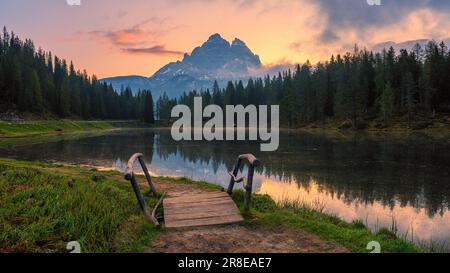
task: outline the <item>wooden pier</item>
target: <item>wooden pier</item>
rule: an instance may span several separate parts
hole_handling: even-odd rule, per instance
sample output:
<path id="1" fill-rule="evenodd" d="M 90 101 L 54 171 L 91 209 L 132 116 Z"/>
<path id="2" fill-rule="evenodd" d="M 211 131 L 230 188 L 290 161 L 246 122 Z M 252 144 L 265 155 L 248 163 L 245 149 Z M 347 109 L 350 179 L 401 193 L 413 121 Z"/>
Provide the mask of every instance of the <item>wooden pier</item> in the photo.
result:
<path id="1" fill-rule="evenodd" d="M 143 155 L 138 153 L 133 155 L 129 160 L 125 174 L 125 179 L 130 181 L 140 206 L 147 220 L 157 226 L 161 226 L 155 215 L 158 207 L 162 202 L 164 207 L 164 219 L 165 227 L 170 228 L 177 228 L 216 225 L 228 224 L 240 222 L 244 220 L 238 208 L 231 197 L 235 183 L 243 183 L 245 192 L 244 209 L 248 212 L 252 196 L 252 188 L 254 169 L 259 165 L 259 161 L 252 154 L 245 154 L 238 157 L 235 167 L 230 173 L 231 177 L 227 192 L 210 192 L 206 191 L 198 193 L 190 193 L 182 196 L 172 197 L 165 198 L 165 194 L 163 194 L 157 205 L 153 208 L 152 212 L 148 209 L 133 170 L 133 166 L 136 161 L 139 162 L 145 175 L 151 193 L 156 195 L 156 191 L 144 160 Z M 247 177 L 237 177 L 238 174 L 244 161 L 249 162 L 249 168 Z"/>
<path id="2" fill-rule="evenodd" d="M 201 226 L 227 224 L 243 221 L 243 218 L 240 214 L 239 210 L 234 202 L 228 194 L 224 192 L 203 192 L 205 193 L 194 194 L 190 194 L 186 196 L 170 198 L 166 198 L 163 202 L 164 206 L 164 213 L 165 227 L 170 228 Z"/>

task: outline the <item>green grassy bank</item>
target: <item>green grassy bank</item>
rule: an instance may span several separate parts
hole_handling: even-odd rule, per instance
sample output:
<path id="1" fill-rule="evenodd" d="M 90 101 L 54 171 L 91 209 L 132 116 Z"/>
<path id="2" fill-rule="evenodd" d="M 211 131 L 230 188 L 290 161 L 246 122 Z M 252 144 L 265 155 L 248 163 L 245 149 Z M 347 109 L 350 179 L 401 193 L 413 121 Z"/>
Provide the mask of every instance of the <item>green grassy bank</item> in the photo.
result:
<path id="1" fill-rule="evenodd" d="M 296 129 L 313 133 L 330 135 L 331 137 L 344 136 L 350 136 L 356 134 L 363 134 L 367 137 L 375 138 L 388 136 L 393 139 L 404 139 L 410 137 L 421 137 L 431 139 L 438 141 L 448 142 L 450 138 L 450 116 L 446 115 L 440 115 L 434 118 L 424 117 L 417 117 L 410 125 L 406 117 L 398 117 L 389 122 L 387 127 L 382 120 L 378 119 L 359 121 L 356 129 L 350 120 L 340 119 L 329 119 L 304 125 L 294 129 Z"/>
<path id="2" fill-rule="evenodd" d="M 124 180 L 119 172 L 102 172 L 91 169 L 33 162 L 25 162 L 6 159 L 0 159 L 0 252 L 64 252 L 68 241 L 80 241 L 83 252 L 142 252 L 146 250 L 153 236 L 165 232 L 164 228 L 158 230 L 146 223 L 138 207 L 131 187 Z M 336 217 L 328 215 L 304 206 L 277 204 L 269 197 L 256 195 L 253 200 L 251 213 L 246 215 L 245 225 L 254 227 L 271 229 L 276 228 L 300 229 L 317 235 L 326 240 L 339 244 L 355 252 L 369 252 L 365 249 L 368 242 L 373 241 L 380 242 L 383 252 L 416 252 L 420 251 L 415 245 L 397 238 L 387 230 L 382 230 L 376 234 L 371 232 L 360 222 L 347 223 Z M 155 183 L 185 184 L 220 190 L 215 186 L 187 179 L 155 178 Z M 233 194 L 237 204 L 243 204 L 243 192 L 237 191 Z M 153 206 L 159 198 L 146 196 L 149 206 Z"/>
<path id="3" fill-rule="evenodd" d="M 0 252 L 64 252 L 67 242 L 78 241 L 82 244 L 82 252 L 139 252 L 158 231 L 146 223 L 136 205 L 136 201 L 128 184 L 107 178 L 102 174 L 94 170 L 72 168 L 46 164 L 22 162 L 7 160 L 0 160 Z M 156 203 L 156 198 L 147 198 L 147 202 L 151 205 Z"/>
<path id="4" fill-rule="evenodd" d="M 43 121 L 27 121 L 19 123 L 11 123 L 0 121 L 0 138 L 17 138 L 34 136 L 45 135 L 54 135 L 67 133 L 104 130 L 110 130 L 118 128 L 132 128 L 145 126 L 141 123 L 132 121 L 84 121 L 62 120 L 47 120 Z"/>

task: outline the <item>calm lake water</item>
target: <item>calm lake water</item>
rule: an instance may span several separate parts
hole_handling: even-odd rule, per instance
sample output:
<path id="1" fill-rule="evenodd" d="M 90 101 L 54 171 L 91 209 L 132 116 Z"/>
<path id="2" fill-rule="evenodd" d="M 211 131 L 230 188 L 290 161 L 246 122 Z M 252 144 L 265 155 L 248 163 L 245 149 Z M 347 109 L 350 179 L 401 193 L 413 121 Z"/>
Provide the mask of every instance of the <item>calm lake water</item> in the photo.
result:
<path id="1" fill-rule="evenodd" d="M 56 142 L 14 147 L 0 148 L 0 156 L 28 160 L 38 160 L 75 163 L 123 170 L 130 155 L 136 152 L 143 152 L 152 174 L 160 176 L 184 176 L 199 180 L 203 180 L 226 187 L 229 180 L 228 171 L 232 169 L 238 154 L 253 153 L 263 162 L 263 166 L 259 167 L 255 176 L 254 190 L 258 193 L 268 194 L 276 200 L 293 199 L 324 206 L 326 212 L 333 213 L 346 220 L 360 219 L 375 230 L 384 227 L 390 227 L 395 220 L 399 233 L 406 234 L 410 240 L 450 242 L 450 144 L 442 142 L 435 142 L 422 137 L 413 137 L 394 141 L 392 137 L 338 136 L 329 136 L 304 133 L 282 132 L 280 138 L 280 147 L 277 152 L 261 153 L 259 143 L 251 142 L 174 142 L 168 130 L 145 130 L 119 131 L 105 135 L 74 139 L 63 140 Z"/>

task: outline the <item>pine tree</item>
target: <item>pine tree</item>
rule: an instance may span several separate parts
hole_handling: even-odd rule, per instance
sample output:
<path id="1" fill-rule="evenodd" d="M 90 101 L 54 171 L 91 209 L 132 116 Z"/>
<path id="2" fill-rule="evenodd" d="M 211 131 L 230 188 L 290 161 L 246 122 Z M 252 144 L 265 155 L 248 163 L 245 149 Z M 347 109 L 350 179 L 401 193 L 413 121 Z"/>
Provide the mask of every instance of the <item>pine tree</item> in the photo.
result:
<path id="1" fill-rule="evenodd" d="M 208 105 L 212 104 L 212 96 L 208 88 L 207 90 L 201 93 L 201 94 L 203 101 L 204 105 Z"/>
<path id="2" fill-rule="evenodd" d="M 235 105 L 236 101 L 236 94 L 235 88 L 233 82 L 229 81 L 226 88 L 224 96 L 224 104 L 227 105 Z"/>
<path id="3" fill-rule="evenodd" d="M 70 93 L 70 102 L 71 104 L 70 108 L 70 112 L 75 115 L 81 116 L 81 93 L 79 83 L 79 77 L 78 77 L 73 64 L 71 61 L 69 71 L 69 83 L 71 92 Z"/>
<path id="4" fill-rule="evenodd" d="M 31 68 L 28 67 L 24 72 L 23 75 L 23 79 L 21 79 L 23 87 L 19 90 L 17 99 L 18 109 L 23 112 L 31 112 L 31 106 L 33 102 L 33 94 L 32 77 L 32 73 Z"/>
<path id="5" fill-rule="evenodd" d="M 154 104 L 151 92 L 149 91 L 145 91 L 144 94 L 143 93 L 145 103 L 144 108 L 144 114 L 143 118 L 146 123 L 154 124 L 155 123 L 154 110 Z"/>
<path id="6" fill-rule="evenodd" d="M 224 107 L 224 102 L 223 95 L 221 91 L 217 82 L 218 81 L 214 81 L 213 89 L 212 102 L 214 104 L 219 106 Z"/>
<path id="7" fill-rule="evenodd" d="M 406 73 L 402 81 L 402 90 L 405 95 L 404 104 L 405 107 L 407 111 L 408 117 L 408 126 L 411 127 L 414 113 L 417 101 L 416 100 L 416 89 L 411 72 L 407 72 L 409 73 Z"/>
<path id="8" fill-rule="evenodd" d="M 30 88 L 32 89 L 33 93 L 32 95 L 33 99 L 31 110 L 36 113 L 42 113 L 44 108 L 43 98 L 42 93 L 41 86 L 37 72 L 33 70 L 31 74 L 30 83 Z"/>
<path id="9" fill-rule="evenodd" d="M 380 112 L 382 116 L 384 122 L 384 126 L 387 127 L 393 115 L 395 99 L 393 89 L 390 83 L 387 83 L 379 99 L 379 102 Z"/>
<path id="10" fill-rule="evenodd" d="M 70 89 L 69 91 L 70 86 L 69 81 L 67 77 L 64 77 L 61 84 L 59 91 L 59 113 L 61 117 L 68 117 L 70 114 Z"/>
<path id="11" fill-rule="evenodd" d="M 5 92 L 5 80 L 3 64 L 3 57 L 2 50 L 0 47 L 0 102 L 1 100 L 0 105 L 1 108 L 1 104 L 8 100 L 7 99 Z M 2 43 L 1 36 L 0 38 L 0 44 Z"/>

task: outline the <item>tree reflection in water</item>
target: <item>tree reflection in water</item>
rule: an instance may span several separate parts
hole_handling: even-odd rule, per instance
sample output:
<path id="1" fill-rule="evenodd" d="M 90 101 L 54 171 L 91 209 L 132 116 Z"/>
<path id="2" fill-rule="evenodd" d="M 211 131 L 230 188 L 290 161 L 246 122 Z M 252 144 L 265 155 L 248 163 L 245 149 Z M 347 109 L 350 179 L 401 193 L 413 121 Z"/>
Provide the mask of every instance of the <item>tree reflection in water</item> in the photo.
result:
<path id="1" fill-rule="evenodd" d="M 450 145 L 444 142 L 432 141 L 419 137 L 411 137 L 404 139 L 394 139 L 390 137 L 367 137 L 363 135 L 338 136 L 340 138 L 314 134 L 281 132 L 279 151 L 261 154 L 259 142 L 177 142 L 173 141 L 168 130 L 137 130 L 116 132 L 106 135 L 25 146 L 0 149 L 0 156 L 34 160 L 58 161 L 109 167 L 122 168 L 129 156 L 136 152 L 143 152 L 151 171 L 156 175 L 186 176 L 226 186 L 229 178 L 227 172 L 232 169 L 237 155 L 244 153 L 254 153 L 263 162 L 263 166 L 257 169 L 255 190 L 270 194 L 276 199 L 285 198 L 299 198 L 309 202 L 315 198 L 321 198 L 327 205 L 327 210 L 349 220 L 356 218 L 367 219 L 372 226 L 386 224 L 395 217 L 401 229 L 414 229 L 415 236 L 430 234 L 450 238 L 450 217 L 448 212 L 450 195 Z"/>

